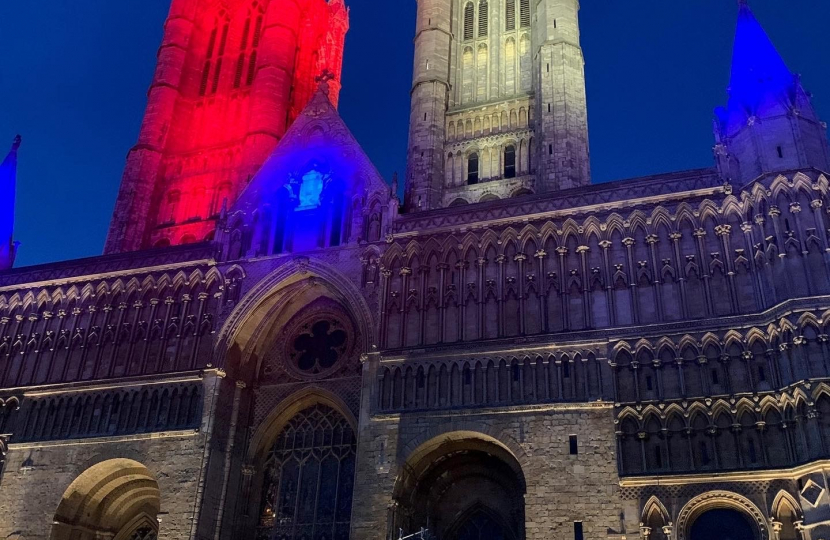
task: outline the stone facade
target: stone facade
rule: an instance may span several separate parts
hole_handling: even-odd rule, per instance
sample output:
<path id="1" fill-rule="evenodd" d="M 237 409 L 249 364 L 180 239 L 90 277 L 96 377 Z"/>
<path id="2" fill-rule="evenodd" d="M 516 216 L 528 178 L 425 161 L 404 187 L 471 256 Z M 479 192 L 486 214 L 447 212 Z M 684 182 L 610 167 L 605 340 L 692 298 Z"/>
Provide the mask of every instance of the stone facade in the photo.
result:
<path id="1" fill-rule="evenodd" d="M 410 129 L 406 208 L 413 212 L 512 197 L 532 193 L 543 193 L 589 185 L 590 179 L 584 61 L 580 44 L 577 0 L 419 0 Z"/>
<path id="2" fill-rule="evenodd" d="M 796 168 L 775 145 L 748 146 L 740 142 L 757 130 L 783 148 L 826 148 L 826 133 L 781 129 L 781 110 L 756 110 L 752 123 L 718 125 L 717 167 L 587 186 L 587 144 L 553 145 L 550 164 L 531 160 L 534 143 L 516 147 L 518 175 L 451 189 L 445 183 L 444 143 L 412 158 L 407 212 L 336 113 L 336 83 L 326 76 L 235 202 L 221 210 L 211 240 L 0 272 L 0 538 L 94 540 L 322 539 L 393 540 L 412 533 L 426 539 L 700 539 L 696 525 L 725 511 L 756 540 L 818 540 L 830 537 L 830 348 L 830 182 L 825 153 L 800 152 Z M 463 108 L 465 86 L 442 78 L 467 46 L 451 37 L 467 5 L 420 0 L 413 101 L 437 111 L 427 132 L 418 127 L 421 111 L 413 116 L 413 138 L 474 133 L 488 124 Z M 517 34 L 527 23 L 537 44 L 540 20 L 559 37 L 539 41 L 540 53 L 566 60 L 552 69 L 552 87 L 534 90 L 579 98 L 582 63 L 573 0 L 533 2 L 534 18 L 521 19 L 530 2 L 515 1 Z M 533 95 L 512 95 L 490 106 L 490 131 L 497 118 L 542 141 L 532 118 L 541 118 Z M 584 115 L 556 116 L 543 121 L 581 142 Z M 496 2 L 473 4 L 472 43 L 480 39 L 482 5 L 494 25 L 505 12 Z M 744 3 L 740 7 L 738 51 L 744 35 L 766 37 Z M 762 165 L 763 173 L 741 180 L 749 162 Z M 489 82 L 466 97 L 501 91 Z M 475 193 L 475 205 L 448 204 Z"/>

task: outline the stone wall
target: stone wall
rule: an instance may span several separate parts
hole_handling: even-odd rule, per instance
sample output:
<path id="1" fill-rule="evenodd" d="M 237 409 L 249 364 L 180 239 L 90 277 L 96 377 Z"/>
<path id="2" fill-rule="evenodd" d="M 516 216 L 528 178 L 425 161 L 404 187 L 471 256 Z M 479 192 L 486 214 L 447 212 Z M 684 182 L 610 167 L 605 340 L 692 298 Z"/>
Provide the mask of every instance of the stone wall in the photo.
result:
<path id="1" fill-rule="evenodd" d="M 503 445 L 514 455 L 521 467 L 527 486 L 525 497 L 526 535 L 528 539 L 573 538 L 574 521 L 583 521 L 586 539 L 604 537 L 610 531 L 620 531 L 623 504 L 619 496 L 612 408 L 611 403 L 541 405 L 539 406 L 471 409 L 442 413 L 417 413 L 364 415 L 361 424 L 359 456 L 352 523 L 354 540 L 387 538 L 388 529 L 402 522 L 394 517 L 396 482 L 408 467 L 413 467 L 412 458 L 423 448 L 441 441 L 483 439 Z M 570 435 L 577 436 L 578 455 L 570 455 Z M 636 525 L 636 516 L 626 514 L 630 526 Z M 368 374 L 378 366 L 367 367 Z"/>

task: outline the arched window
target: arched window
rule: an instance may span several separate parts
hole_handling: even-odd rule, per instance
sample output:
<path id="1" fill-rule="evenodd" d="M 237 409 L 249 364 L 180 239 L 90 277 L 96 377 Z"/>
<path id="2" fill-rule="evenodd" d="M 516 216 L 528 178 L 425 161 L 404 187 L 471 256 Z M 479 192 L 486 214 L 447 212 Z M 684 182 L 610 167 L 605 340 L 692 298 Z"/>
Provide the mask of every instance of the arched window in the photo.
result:
<path id="1" fill-rule="evenodd" d="M 506 10 L 505 29 L 508 31 L 512 31 L 516 29 L 516 11 L 515 0 L 506 0 Z"/>
<path id="2" fill-rule="evenodd" d="M 473 39 L 474 35 L 474 6 L 472 2 L 470 2 L 465 5 L 464 12 L 464 19 L 463 40 L 469 40 Z"/>
<path id="3" fill-rule="evenodd" d="M 487 0 L 481 0 L 479 4 L 478 34 L 478 37 L 484 37 L 488 35 L 489 13 Z"/>
<path id="4" fill-rule="evenodd" d="M 298 538 L 348 538 L 350 524 L 355 465 L 356 441 L 352 428 L 343 416 L 333 409 L 323 405 L 316 405 L 297 414 L 285 427 L 278 437 L 267 458 L 264 471 L 265 476 L 257 537 L 276 538 L 291 540 Z"/>
<path id="5" fill-rule="evenodd" d="M 521 90 L 524 92 L 530 92 L 532 89 L 532 78 L 531 73 L 532 69 L 531 50 L 531 44 L 527 33 L 520 38 L 519 47 L 520 79 Z"/>
<path id="6" fill-rule="evenodd" d="M 479 157 L 477 153 L 471 153 L 468 157 L 467 179 L 467 183 L 470 185 L 477 184 L 479 181 Z"/>
<path id="7" fill-rule="evenodd" d="M 520 24 L 522 28 L 530 27 L 531 16 L 530 15 L 530 0 L 520 0 Z"/>
<path id="8" fill-rule="evenodd" d="M 252 17 L 250 10 L 244 24 L 240 46 L 240 53 L 238 57 L 234 79 L 234 88 L 239 88 L 241 85 L 245 66 L 246 54 L 249 44 L 249 38 L 251 33 Z"/>
<path id="9" fill-rule="evenodd" d="M 488 52 L 487 45 L 483 44 L 480 44 L 477 53 L 477 70 L 476 93 L 476 99 L 481 102 L 485 101 L 487 96 L 487 78 Z M 476 118 L 477 126 L 477 131 L 480 131 L 480 120 Z"/>
<path id="10" fill-rule="evenodd" d="M 181 198 L 181 193 L 177 190 L 167 193 L 166 205 L 162 219 L 162 223 L 176 223 L 176 214 Z"/>
<path id="11" fill-rule="evenodd" d="M 463 53 L 462 60 L 462 103 L 467 104 L 471 103 L 475 94 L 474 89 L 474 55 L 472 47 L 466 47 Z M 472 136 L 472 129 L 470 129 L 466 136 Z"/>
<path id="12" fill-rule="evenodd" d="M 208 43 L 199 91 L 199 95 L 213 94 L 217 91 L 221 74 L 221 70 L 227 44 L 230 23 L 226 12 L 222 10 L 216 20 L 215 25 L 208 37 Z"/>
<path id="13" fill-rule="evenodd" d="M 515 94 L 516 74 L 516 41 L 511 36 L 505 43 L 504 66 L 504 80 L 505 92 L 509 95 Z M 508 127 L 506 117 L 503 117 L 503 128 Z"/>
<path id="14" fill-rule="evenodd" d="M 514 145 L 508 145 L 504 150 L 504 178 L 515 178 L 516 174 L 516 150 Z"/>
<path id="15" fill-rule="evenodd" d="M 246 85 L 250 86 L 254 82 L 255 74 L 258 48 L 260 44 L 262 33 L 264 16 L 263 11 L 263 7 L 254 3 L 257 14 L 252 36 L 251 51 L 248 62 L 248 69 L 246 81 Z"/>

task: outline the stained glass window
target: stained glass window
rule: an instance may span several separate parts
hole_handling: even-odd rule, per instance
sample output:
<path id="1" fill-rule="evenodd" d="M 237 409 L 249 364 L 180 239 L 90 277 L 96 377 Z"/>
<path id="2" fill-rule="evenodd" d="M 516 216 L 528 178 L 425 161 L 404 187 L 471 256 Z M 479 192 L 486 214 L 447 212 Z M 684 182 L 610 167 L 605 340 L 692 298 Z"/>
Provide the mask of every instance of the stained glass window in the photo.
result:
<path id="1" fill-rule="evenodd" d="M 349 534 L 355 466 L 356 441 L 352 428 L 343 416 L 325 405 L 316 405 L 297 414 L 280 433 L 266 461 L 265 476 L 257 540 L 348 540 Z"/>

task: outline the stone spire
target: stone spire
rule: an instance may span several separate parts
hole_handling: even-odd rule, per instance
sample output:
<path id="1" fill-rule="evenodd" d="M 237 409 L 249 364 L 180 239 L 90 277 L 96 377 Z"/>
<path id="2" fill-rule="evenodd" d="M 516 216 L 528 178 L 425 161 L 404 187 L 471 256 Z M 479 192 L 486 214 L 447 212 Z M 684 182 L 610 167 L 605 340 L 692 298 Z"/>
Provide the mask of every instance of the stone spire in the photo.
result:
<path id="1" fill-rule="evenodd" d="M 745 0 L 739 0 L 739 12 L 733 53 L 728 105 L 716 110 L 715 133 L 717 142 L 716 151 L 719 166 L 727 180 L 750 181 L 765 173 L 810 167 L 827 170 L 828 158 L 826 127 L 819 120 L 812 105 L 809 94 L 805 91 L 798 76 L 792 73 Z"/>
<path id="2" fill-rule="evenodd" d="M 18 134 L 14 140 L 8 154 L 0 165 L 0 270 L 11 268 L 14 262 L 17 244 L 13 240 L 13 233 L 15 202 L 17 157 L 17 152 L 21 142 L 21 138 Z"/>

